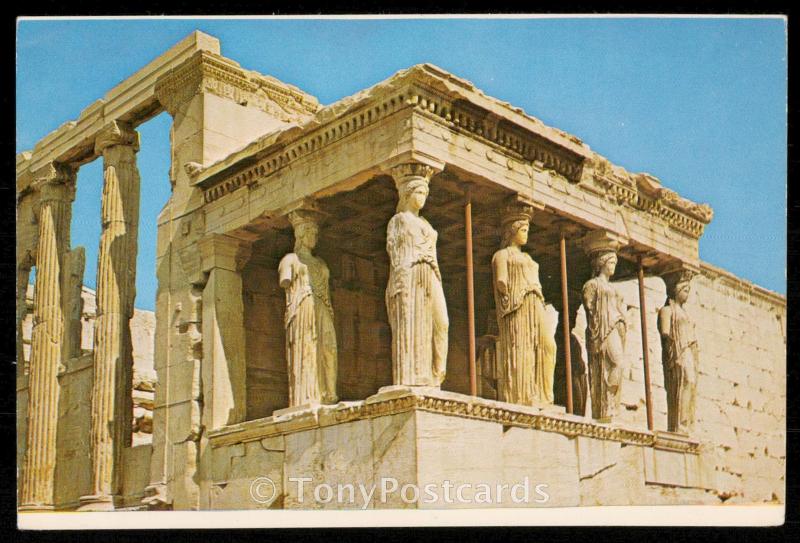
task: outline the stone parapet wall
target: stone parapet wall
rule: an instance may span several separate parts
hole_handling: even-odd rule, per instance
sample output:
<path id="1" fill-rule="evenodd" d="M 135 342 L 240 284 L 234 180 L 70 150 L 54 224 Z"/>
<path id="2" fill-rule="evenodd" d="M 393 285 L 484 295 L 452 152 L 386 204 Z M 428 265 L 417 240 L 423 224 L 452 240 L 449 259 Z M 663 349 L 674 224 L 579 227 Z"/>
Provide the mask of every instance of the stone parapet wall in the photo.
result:
<path id="1" fill-rule="evenodd" d="M 275 509 L 519 507 L 685 503 L 719 503 L 714 486 L 714 472 L 692 448 L 696 443 L 617 425 L 600 425 L 564 413 L 561 407 L 538 408 L 520 406 L 431 389 L 412 389 L 392 386 L 360 402 L 347 402 L 319 409 L 301 410 L 235 425 L 210 434 L 213 469 L 209 503 L 211 509 Z M 314 488 L 319 484 L 331 485 L 335 494 L 340 486 L 377 486 L 376 496 L 366 502 L 356 489 L 354 502 L 318 501 Z M 400 490 L 407 484 L 422 489 L 432 484 L 438 499 L 430 501 L 404 499 Z M 526 480 L 531 500 L 516 502 L 510 495 L 512 485 L 524 485 Z M 459 485 L 471 485 L 464 493 L 468 504 L 444 496 L 444 485 L 451 485 L 452 497 Z M 476 500 L 480 484 L 489 485 L 492 495 L 488 501 Z M 397 484 L 382 500 L 379 489 Z M 308 483 L 301 489 L 295 480 L 308 477 Z M 267 485 L 253 490 L 254 481 Z M 507 485 L 500 492 L 497 485 Z"/>

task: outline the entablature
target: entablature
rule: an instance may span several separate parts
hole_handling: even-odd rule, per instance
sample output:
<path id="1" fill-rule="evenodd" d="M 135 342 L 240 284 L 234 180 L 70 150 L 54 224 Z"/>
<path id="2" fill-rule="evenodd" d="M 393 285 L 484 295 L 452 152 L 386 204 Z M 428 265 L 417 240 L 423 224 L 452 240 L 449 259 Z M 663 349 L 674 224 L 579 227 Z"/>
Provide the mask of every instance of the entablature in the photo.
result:
<path id="1" fill-rule="evenodd" d="M 310 167 L 316 159 L 327 165 L 335 160 L 327 155 L 335 146 L 339 154 L 350 158 L 365 151 L 364 137 L 376 142 L 368 169 L 375 173 L 402 154 L 415 153 L 486 183 L 500 185 L 505 190 L 526 194 L 545 203 L 552 212 L 575 219 L 590 227 L 610 229 L 631 238 L 634 250 L 662 252 L 693 263 L 697 261 L 697 241 L 714 215 L 710 207 L 680 197 L 649 174 L 633 174 L 613 165 L 574 136 L 547 126 L 520 110 L 483 94 L 472 85 L 431 65 L 417 65 L 357 94 L 320 109 L 309 121 L 268 134 L 223 160 L 194 173 L 194 184 L 203 190 L 206 205 L 241 199 L 231 195 L 243 188 L 267 187 L 278 171 L 296 180 L 292 185 L 297 199 L 336 191 L 337 184 L 353 189 L 351 180 L 338 177 L 321 166 Z M 404 139 L 397 146 L 376 144 L 392 133 Z M 298 170 L 324 177 L 325 181 L 298 178 Z M 363 171 L 358 174 L 362 182 L 370 178 Z"/>

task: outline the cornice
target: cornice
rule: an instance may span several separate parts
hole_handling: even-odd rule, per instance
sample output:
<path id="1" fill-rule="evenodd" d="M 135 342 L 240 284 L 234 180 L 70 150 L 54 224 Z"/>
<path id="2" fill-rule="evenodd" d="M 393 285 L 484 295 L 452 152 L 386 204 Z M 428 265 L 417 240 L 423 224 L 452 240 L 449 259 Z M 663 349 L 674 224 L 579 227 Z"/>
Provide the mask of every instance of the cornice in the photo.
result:
<path id="1" fill-rule="evenodd" d="M 581 187 L 602 197 L 617 206 L 631 209 L 648 214 L 661 219 L 672 228 L 697 240 L 703 234 L 705 227 L 713 218 L 713 209 L 707 204 L 699 204 L 679 196 L 676 192 L 662 187 L 659 181 L 648 174 L 632 174 L 619 167 L 614 166 L 598 154 L 592 162 L 593 168 L 588 180 L 582 181 Z"/>
<path id="2" fill-rule="evenodd" d="M 786 297 L 741 278 L 725 270 L 712 265 L 706 262 L 700 262 L 700 271 L 701 275 L 723 288 L 729 289 L 742 301 L 753 303 L 759 302 L 771 309 L 777 311 L 786 312 L 787 302 Z"/>
<path id="3" fill-rule="evenodd" d="M 647 174 L 631 174 L 593 153 L 577 139 L 553 129 L 497 100 L 494 112 L 446 93 L 435 85 L 428 64 L 404 72 L 380 84 L 324 108 L 300 126 L 293 126 L 284 131 L 266 135 L 239 152 L 199 172 L 196 183 L 203 188 L 206 204 L 246 186 L 253 187 L 263 182 L 277 171 L 310 154 L 334 144 L 402 110 L 410 110 L 420 118 L 434 122 L 443 129 L 430 130 L 434 136 L 450 141 L 451 134 L 459 133 L 490 147 L 488 158 L 496 163 L 517 162 L 534 170 L 546 170 L 615 205 L 651 215 L 684 235 L 698 239 L 714 215 L 709 205 L 694 203 L 661 186 L 658 180 Z M 497 106 L 506 114 L 515 113 L 520 124 L 512 124 L 510 114 L 504 118 L 497 113 Z M 457 79 L 459 85 L 472 92 L 479 92 Z M 424 121 L 412 125 L 424 131 Z M 484 102 L 491 99 L 480 93 Z"/>
<path id="4" fill-rule="evenodd" d="M 316 99 L 293 86 L 284 83 L 273 77 L 266 76 L 241 68 L 236 62 L 211 52 L 200 50 L 195 53 L 183 63 L 162 76 L 157 80 L 154 91 L 157 98 L 169 113 L 175 116 L 182 105 L 199 93 L 208 93 L 231 100 L 238 104 L 259 109 L 282 121 L 289 122 L 308 117 L 320 108 Z"/>

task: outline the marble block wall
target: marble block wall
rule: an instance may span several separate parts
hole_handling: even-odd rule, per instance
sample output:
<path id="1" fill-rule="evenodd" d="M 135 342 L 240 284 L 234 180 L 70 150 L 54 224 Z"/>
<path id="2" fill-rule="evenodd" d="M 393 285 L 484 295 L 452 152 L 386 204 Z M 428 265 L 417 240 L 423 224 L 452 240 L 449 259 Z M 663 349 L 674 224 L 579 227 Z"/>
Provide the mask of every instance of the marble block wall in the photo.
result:
<path id="1" fill-rule="evenodd" d="M 713 465 L 721 496 L 732 503 L 785 502 L 786 362 L 785 326 L 786 306 L 777 295 L 763 294 L 759 288 L 704 263 L 701 273 L 693 279 L 687 310 L 695 322 L 700 355 L 694 437 L 703 442 L 702 457 L 707 464 Z M 646 418 L 641 330 L 637 281 L 616 282 L 628 306 L 628 330 L 626 343 L 627 367 L 624 374 L 619 422 L 646 429 Z M 655 430 L 666 430 L 666 398 L 661 361 L 661 347 L 657 324 L 657 313 L 666 301 L 666 289 L 661 278 L 647 277 L 645 283 L 651 387 Z M 581 308 L 576 328 L 585 330 L 585 319 Z"/>
<path id="2" fill-rule="evenodd" d="M 713 467 L 696 454 L 599 437 L 570 434 L 423 409 L 394 412 L 386 403 L 373 414 L 339 423 L 285 422 L 271 418 L 244 423 L 225 436 L 211 438 L 228 440 L 211 447 L 213 470 L 208 502 L 211 509 L 322 509 L 536 507 L 660 504 L 720 504 Z M 468 396 L 438 391 L 443 403 L 470 401 Z M 503 410 L 509 405 L 482 399 L 487 408 Z M 570 421 L 576 417 L 554 414 L 556 420 Z M 281 424 L 295 424 L 297 428 L 280 430 Z M 333 408 L 334 412 L 348 409 L 348 405 Z M 239 433 L 250 436 L 236 441 Z M 349 401 L 354 406 L 371 404 Z"/>

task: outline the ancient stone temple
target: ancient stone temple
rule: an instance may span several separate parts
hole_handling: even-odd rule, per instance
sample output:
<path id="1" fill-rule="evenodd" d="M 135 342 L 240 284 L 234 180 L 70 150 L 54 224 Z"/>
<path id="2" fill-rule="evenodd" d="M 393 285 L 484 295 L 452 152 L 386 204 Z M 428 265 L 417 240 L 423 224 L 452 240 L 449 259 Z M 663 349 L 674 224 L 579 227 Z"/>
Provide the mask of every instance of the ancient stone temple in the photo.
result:
<path id="1" fill-rule="evenodd" d="M 448 484 L 472 494 L 479 484 L 509 487 L 524 480 L 543 486 L 547 499 L 522 506 L 783 503 L 785 465 L 786 299 L 701 261 L 697 242 L 713 216 L 712 207 L 684 199 L 652 176 L 616 167 L 580 140 L 428 63 L 414 66 L 327 107 L 299 88 L 244 68 L 220 54 L 219 40 L 195 31 L 17 158 L 17 297 L 18 497 L 20 510 L 504 507 L 515 501 L 411 500 L 400 488 Z M 155 318 L 134 309 L 139 199 L 144 186 L 161 181 L 139 178 L 137 126 L 165 110 L 171 117 L 171 196 L 158 219 Z M 102 225 L 98 262 L 85 262 L 83 248 L 71 247 L 69 227 L 78 167 L 96 159 L 103 160 Z M 320 485 L 391 485 L 386 499 L 324 500 L 314 487 Z M 97 266 L 96 294 L 81 287 L 84 266 Z M 35 286 L 27 288 L 35 265 Z"/>

